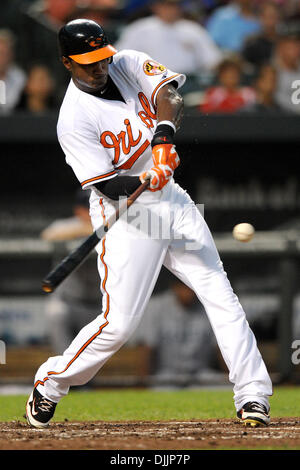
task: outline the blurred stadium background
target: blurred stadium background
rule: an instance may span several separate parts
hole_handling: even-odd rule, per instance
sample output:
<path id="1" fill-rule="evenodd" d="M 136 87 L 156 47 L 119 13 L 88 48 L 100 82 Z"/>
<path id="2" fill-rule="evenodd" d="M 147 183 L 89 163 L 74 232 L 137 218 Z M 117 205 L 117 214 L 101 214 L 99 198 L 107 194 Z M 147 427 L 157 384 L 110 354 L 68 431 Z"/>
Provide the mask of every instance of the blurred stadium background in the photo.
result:
<path id="1" fill-rule="evenodd" d="M 197 203 L 204 204 L 205 218 L 214 236 L 230 280 L 244 307 L 273 380 L 278 383 L 300 383 L 300 365 L 292 363 L 293 341 L 300 339 L 300 291 L 299 287 L 300 229 L 300 192 L 298 172 L 300 145 L 300 104 L 294 104 L 295 112 L 283 110 L 263 112 L 257 108 L 249 112 L 203 113 L 199 108 L 204 91 L 215 82 L 215 74 L 198 72 L 191 74 L 182 92 L 186 99 L 185 119 L 177 135 L 177 149 L 182 162 L 176 173 L 176 179 L 191 195 Z M 27 75 L 29 63 L 38 61 L 48 66 L 56 84 L 56 103 L 39 112 L 16 106 L 8 111 L 0 105 L 0 132 L 2 176 L 0 206 L 0 339 L 6 343 L 6 364 L 0 364 L 0 388 L 31 384 L 37 367 L 51 354 L 56 354 L 49 338 L 48 321 L 45 314 L 46 296 L 41 289 L 41 279 L 79 240 L 58 242 L 42 239 L 40 233 L 55 220 L 69 218 L 78 184 L 66 163 L 56 137 L 57 114 L 66 79 L 56 54 L 55 34 L 59 24 L 45 19 L 41 14 L 43 3 L 32 0 L 2 0 L 0 7 L 0 26 L 13 32 L 15 39 L 15 62 Z M 136 386 L 161 385 L 152 373 L 150 348 L 148 342 L 133 338 L 105 366 L 89 386 Z M 115 42 L 124 27 L 135 19 L 147 14 L 146 9 L 125 1 L 77 2 L 76 16 L 91 15 L 84 8 L 96 8 L 93 14 L 102 20 Z M 216 346 L 208 374 L 196 377 L 172 378 L 163 385 L 182 386 L 208 384 L 227 384 L 226 369 Z M 203 25 L 212 13 L 231 2 L 204 1 L 186 2 L 188 15 Z M 249 244 L 241 244 L 233 239 L 231 234 L 234 224 L 249 221 L 256 229 L 256 236 Z M 163 269 L 152 297 L 158 296 L 168 288 L 169 274 Z M 294 13 L 295 2 L 276 2 L 287 18 Z M 242 78 L 249 84 L 249 71 L 245 65 Z M 148 330 L 143 333 L 143 338 L 150 334 Z"/>

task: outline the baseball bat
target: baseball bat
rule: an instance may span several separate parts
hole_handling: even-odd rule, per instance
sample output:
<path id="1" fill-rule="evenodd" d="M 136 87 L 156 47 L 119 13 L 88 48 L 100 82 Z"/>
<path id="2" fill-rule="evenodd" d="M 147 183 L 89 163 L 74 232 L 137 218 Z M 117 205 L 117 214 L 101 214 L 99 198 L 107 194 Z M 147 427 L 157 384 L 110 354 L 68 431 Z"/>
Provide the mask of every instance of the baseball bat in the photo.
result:
<path id="1" fill-rule="evenodd" d="M 133 194 L 129 196 L 126 200 L 106 222 L 103 226 L 100 227 L 81 244 L 62 260 L 42 281 L 42 288 L 44 292 L 51 293 L 62 283 L 65 278 L 78 268 L 94 248 L 107 232 L 121 216 L 147 188 L 149 185 L 149 179 L 139 186 Z"/>

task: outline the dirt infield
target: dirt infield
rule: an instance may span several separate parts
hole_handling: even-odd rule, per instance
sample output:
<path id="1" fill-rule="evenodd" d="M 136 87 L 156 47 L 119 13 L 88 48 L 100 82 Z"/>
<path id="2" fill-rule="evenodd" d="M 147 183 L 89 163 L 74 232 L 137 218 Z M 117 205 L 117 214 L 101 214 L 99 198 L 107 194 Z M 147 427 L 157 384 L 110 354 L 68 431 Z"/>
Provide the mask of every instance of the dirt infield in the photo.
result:
<path id="1" fill-rule="evenodd" d="M 263 447 L 300 449 L 300 419 L 294 418 L 279 418 L 273 420 L 269 427 L 248 428 L 232 420 L 218 420 L 159 422 L 75 422 L 53 423 L 45 430 L 32 429 L 23 422 L 0 423 L 0 450 L 10 450 L 59 449 L 82 450 L 86 449 L 115 450 L 170 450 L 236 448 L 254 449 Z"/>

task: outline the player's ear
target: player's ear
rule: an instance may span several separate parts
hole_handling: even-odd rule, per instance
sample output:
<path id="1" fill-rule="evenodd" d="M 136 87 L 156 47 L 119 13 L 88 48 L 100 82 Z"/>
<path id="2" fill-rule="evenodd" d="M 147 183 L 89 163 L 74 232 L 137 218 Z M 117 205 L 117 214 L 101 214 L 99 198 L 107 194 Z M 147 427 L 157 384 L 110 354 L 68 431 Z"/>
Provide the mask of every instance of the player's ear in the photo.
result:
<path id="1" fill-rule="evenodd" d="M 62 56 L 61 60 L 62 60 L 63 65 L 67 68 L 67 70 L 71 71 L 72 66 L 71 61 L 68 57 Z"/>
<path id="2" fill-rule="evenodd" d="M 113 61 L 113 56 L 111 56 L 110 58 L 109 56 L 108 63 L 109 64 L 111 64 Z"/>

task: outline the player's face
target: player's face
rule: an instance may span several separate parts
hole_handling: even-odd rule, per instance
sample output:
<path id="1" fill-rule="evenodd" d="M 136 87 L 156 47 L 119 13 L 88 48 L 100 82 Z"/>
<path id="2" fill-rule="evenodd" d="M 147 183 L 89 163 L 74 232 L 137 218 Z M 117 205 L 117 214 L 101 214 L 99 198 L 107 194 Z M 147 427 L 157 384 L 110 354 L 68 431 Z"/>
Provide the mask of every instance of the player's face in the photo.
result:
<path id="1" fill-rule="evenodd" d="M 71 72 L 73 81 L 77 87 L 86 92 L 95 92 L 100 90 L 104 88 L 107 82 L 108 78 L 108 69 L 109 59 L 105 59 L 91 64 L 85 65 L 80 64 L 70 59 L 63 58 L 63 62 L 66 68 Z"/>

